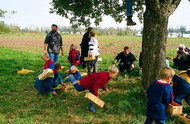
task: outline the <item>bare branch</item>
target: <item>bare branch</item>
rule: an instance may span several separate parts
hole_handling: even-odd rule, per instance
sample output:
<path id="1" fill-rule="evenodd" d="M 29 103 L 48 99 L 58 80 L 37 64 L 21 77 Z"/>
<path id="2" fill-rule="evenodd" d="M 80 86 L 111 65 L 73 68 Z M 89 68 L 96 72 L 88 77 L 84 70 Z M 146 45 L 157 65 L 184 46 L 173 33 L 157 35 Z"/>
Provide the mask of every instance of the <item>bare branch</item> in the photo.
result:
<path id="1" fill-rule="evenodd" d="M 169 9 L 168 8 L 168 12 L 169 16 L 175 11 L 179 4 L 180 4 L 181 0 L 172 0 L 172 3 Z"/>

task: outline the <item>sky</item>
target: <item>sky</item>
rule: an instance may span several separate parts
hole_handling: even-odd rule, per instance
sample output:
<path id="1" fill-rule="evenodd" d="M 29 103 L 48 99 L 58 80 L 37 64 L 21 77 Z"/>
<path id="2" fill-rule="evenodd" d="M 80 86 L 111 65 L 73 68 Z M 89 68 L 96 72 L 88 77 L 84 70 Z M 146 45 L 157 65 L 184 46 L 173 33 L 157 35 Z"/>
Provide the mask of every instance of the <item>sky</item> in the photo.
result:
<path id="1" fill-rule="evenodd" d="M 12 24 L 20 26 L 22 28 L 28 27 L 33 28 L 37 27 L 41 28 L 45 27 L 49 27 L 53 24 L 56 24 L 62 26 L 71 26 L 68 19 L 67 19 L 55 14 L 49 14 L 49 10 L 52 6 L 49 4 L 52 0 L 0 0 L 0 9 L 8 11 L 16 11 L 18 12 L 13 15 L 9 14 L 7 14 L 5 18 L 0 18 L 0 21 L 5 21 L 6 24 Z M 180 25 L 186 26 L 187 30 L 190 30 L 190 4 L 189 0 L 181 0 L 180 4 L 174 13 L 170 16 L 169 21 L 168 27 L 178 28 Z M 113 18 L 112 18 L 108 16 L 104 16 L 103 18 L 103 22 L 100 23 L 99 27 L 103 28 L 110 27 L 122 27 L 120 28 L 126 27 L 126 20 L 121 23 L 116 23 Z M 136 26 L 132 26 L 133 29 L 140 29 L 144 26 L 139 21 L 136 14 L 134 14 L 133 19 L 137 24 Z M 94 23 L 90 26 L 95 27 Z"/>

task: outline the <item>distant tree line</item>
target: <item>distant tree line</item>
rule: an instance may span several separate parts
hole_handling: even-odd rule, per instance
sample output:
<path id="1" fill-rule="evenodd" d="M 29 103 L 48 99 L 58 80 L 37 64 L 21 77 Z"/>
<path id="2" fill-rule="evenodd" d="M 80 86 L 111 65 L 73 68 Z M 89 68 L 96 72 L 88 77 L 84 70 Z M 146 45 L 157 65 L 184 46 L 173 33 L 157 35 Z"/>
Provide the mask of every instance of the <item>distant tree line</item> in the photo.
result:
<path id="1" fill-rule="evenodd" d="M 180 25 L 182 26 L 178 26 L 177 28 L 170 27 L 168 30 L 168 36 L 169 34 L 171 38 L 175 33 L 178 37 L 183 37 L 184 34 L 190 34 L 190 30 L 187 30 L 186 26 Z"/>

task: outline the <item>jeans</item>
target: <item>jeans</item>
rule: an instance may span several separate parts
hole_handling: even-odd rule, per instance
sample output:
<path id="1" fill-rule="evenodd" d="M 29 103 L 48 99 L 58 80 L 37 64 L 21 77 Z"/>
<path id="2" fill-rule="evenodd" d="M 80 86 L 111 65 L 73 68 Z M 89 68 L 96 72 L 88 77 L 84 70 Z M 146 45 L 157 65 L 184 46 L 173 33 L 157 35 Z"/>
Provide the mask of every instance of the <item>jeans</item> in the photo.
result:
<path id="1" fill-rule="evenodd" d="M 155 119 L 154 119 L 147 117 L 147 118 L 144 124 L 153 124 L 153 120 L 155 120 L 155 123 L 158 124 L 165 124 L 165 120 Z"/>
<path id="2" fill-rule="evenodd" d="M 126 4 L 127 16 L 133 16 L 133 8 L 132 10 L 133 4 L 133 0 L 126 0 Z"/>
<path id="3" fill-rule="evenodd" d="M 182 101 L 184 98 L 189 106 L 190 104 L 190 94 L 186 95 L 188 94 L 180 94 L 182 95 L 178 95 L 173 98 L 175 98 L 174 101 L 179 104 L 182 105 Z"/>
<path id="4" fill-rule="evenodd" d="M 49 77 L 44 80 L 45 84 L 45 92 L 53 92 L 53 86 L 52 88 L 53 84 L 53 78 Z"/>
<path id="5" fill-rule="evenodd" d="M 98 56 L 94 56 L 96 57 L 96 60 L 89 61 L 88 64 L 88 73 L 87 71 L 88 75 L 91 73 L 91 70 L 94 66 L 93 72 L 96 73 L 98 72 Z"/>
<path id="6" fill-rule="evenodd" d="M 48 53 L 51 60 L 55 63 L 57 63 L 58 62 L 59 54 L 52 53 Z"/>

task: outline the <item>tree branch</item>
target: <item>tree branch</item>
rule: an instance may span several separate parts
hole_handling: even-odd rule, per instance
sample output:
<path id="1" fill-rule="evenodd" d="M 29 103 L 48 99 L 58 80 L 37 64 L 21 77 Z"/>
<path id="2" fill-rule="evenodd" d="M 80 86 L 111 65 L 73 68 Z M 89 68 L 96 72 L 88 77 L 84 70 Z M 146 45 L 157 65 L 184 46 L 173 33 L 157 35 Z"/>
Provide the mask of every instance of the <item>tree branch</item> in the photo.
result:
<path id="1" fill-rule="evenodd" d="M 157 12 L 160 10 L 160 6 L 159 2 L 160 4 L 159 0 L 145 0 L 146 8 L 149 10 Z"/>
<path id="2" fill-rule="evenodd" d="M 168 11 L 169 17 L 172 13 L 173 15 L 173 13 L 176 9 L 180 3 L 182 1 L 180 0 L 172 0 L 172 2 L 170 8 L 169 7 Z"/>

